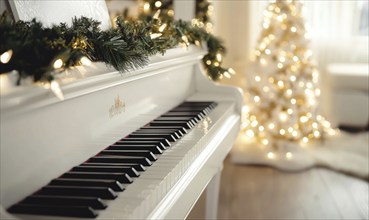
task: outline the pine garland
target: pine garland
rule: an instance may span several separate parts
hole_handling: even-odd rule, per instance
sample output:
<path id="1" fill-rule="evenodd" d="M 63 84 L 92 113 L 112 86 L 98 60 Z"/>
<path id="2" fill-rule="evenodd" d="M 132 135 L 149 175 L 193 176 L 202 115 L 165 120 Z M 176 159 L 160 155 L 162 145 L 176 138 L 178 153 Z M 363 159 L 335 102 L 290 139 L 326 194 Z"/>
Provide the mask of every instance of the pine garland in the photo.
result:
<path id="1" fill-rule="evenodd" d="M 226 52 L 224 47 L 219 39 L 208 33 L 204 29 L 194 26 L 187 22 L 170 19 L 164 21 L 154 16 L 144 16 L 136 20 L 126 19 L 120 16 L 116 21 L 116 27 L 105 31 L 100 29 L 100 22 L 86 17 L 74 18 L 70 27 L 64 23 L 50 27 L 45 27 L 39 22 L 34 19 L 28 22 L 22 21 L 14 22 L 7 18 L 5 13 L 0 18 L 0 57 L 5 54 L 10 55 L 9 60 L 0 59 L 0 75 L 15 70 L 19 72 L 19 84 L 23 78 L 32 77 L 34 81 L 52 81 L 57 73 L 74 66 L 81 65 L 84 57 L 94 62 L 103 62 L 121 72 L 144 67 L 148 62 L 149 56 L 160 53 L 164 54 L 166 50 L 182 44 L 186 45 L 193 44 L 200 46 L 205 41 L 209 53 L 204 57 L 204 62 L 216 62 L 217 54 Z M 224 74 L 233 71 L 218 66 L 214 68 L 207 68 L 209 77 L 214 80 L 221 78 Z"/>

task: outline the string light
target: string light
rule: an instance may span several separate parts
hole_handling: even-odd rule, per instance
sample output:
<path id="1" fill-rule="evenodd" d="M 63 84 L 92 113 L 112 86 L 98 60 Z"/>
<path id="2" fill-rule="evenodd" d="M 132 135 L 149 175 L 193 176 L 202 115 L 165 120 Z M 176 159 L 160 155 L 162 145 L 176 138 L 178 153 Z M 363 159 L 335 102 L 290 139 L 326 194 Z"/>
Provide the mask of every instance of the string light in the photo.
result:
<path id="1" fill-rule="evenodd" d="M 256 103 L 260 102 L 260 97 L 259 96 L 255 96 L 254 99 L 254 100 Z"/>
<path id="2" fill-rule="evenodd" d="M 91 60 L 86 57 L 82 57 L 80 60 L 81 64 L 86 66 L 90 66 L 92 64 Z"/>
<path id="3" fill-rule="evenodd" d="M 161 34 L 163 33 L 154 33 L 150 35 L 151 40 L 152 39 L 155 39 L 163 35 Z"/>
<path id="4" fill-rule="evenodd" d="M 293 158 L 292 157 L 292 153 L 291 152 L 287 152 L 286 154 L 286 158 L 289 159 Z"/>
<path id="5" fill-rule="evenodd" d="M 160 8 L 162 6 L 162 2 L 160 1 L 156 1 L 155 3 L 155 7 Z"/>
<path id="6" fill-rule="evenodd" d="M 54 69 L 58 69 L 62 67 L 64 63 L 63 62 L 61 59 L 57 59 L 53 64 Z"/>
<path id="7" fill-rule="evenodd" d="M 13 53 L 13 51 L 11 50 L 9 50 L 0 55 L 0 62 L 4 64 L 6 64 L 11 60 Z"/>
<path id="8" fill-rule="evenodd" d="M 165 29 L 167 25 L 167 23 L 162 24 L 159 28 L 159 32 L 163 32 Z"/>
<path id="9" fill-rule="evenodd" d="M 269 141 L 267 139 L 263 139 L 262 142 L 262 144 L 267 145 L 269 144 Z"/>
<path id="10" fill-rule="evenodd" d="M 255 80 L 256 82 L 260 82 L 261 81 L 261 77 L 259 76 L 255 76 Z"/>
<path id="11" fill-rule="evenodd" d="M 308 121 L 308 117 L 304 116 L 301 116 L 300 119 L 301 124 L 302 123 L 306 123 Z"/>
<path id="12" fill-rule="evenodd" d="M 254 133 L 252 130 L 247 130 L 246 133 L 247 136 L 251 138 L 253 138 L 255 134 Z"/>
<path id="13" fill-rule="evenodd" d="M 279 117 L 282 122 L 285 122 L 288 118 L 288 117 L 287 113 L 283 111 L 283 112 L 280 113 Z"/>
<path id="14" fill-rule="evenodd" d="M 145 13 L 147 13 L 150 9 L 150 5 L 147 1 L 146 4 L 145 2 L 143 8 Z"/>
<path id="15" fill-rule="evenodd" d="M 269 152 L 268 151 L 267 156 L 269 159 L 273 159 L 275 156 L 273 152 Z"/>

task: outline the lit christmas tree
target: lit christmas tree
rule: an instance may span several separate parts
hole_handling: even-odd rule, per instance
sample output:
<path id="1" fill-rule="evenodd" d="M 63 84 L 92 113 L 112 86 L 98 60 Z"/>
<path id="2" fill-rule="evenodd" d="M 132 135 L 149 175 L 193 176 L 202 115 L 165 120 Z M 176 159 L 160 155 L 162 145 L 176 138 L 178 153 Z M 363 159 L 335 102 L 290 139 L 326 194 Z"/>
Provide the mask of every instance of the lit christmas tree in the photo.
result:
<path id="1" fill-rule="evenodd" d="M 330 123 L 318 114 L 318 98 L 321 92 L 317 86 L 319 74 L 312 58 L 312 51 L 308 48 L 309 38 L 302 15 L 302 3 L 298 1 L 277 0 L 270 3 L 264 13 L 261 36 L 254 54 L 254 67 L 248 75 L 248 85 L 245 96 L 247 103 L 243 110 L 243 122 L 242 127 L 245 135 L 264 146 L 270 147 L 268 158 L 273 157 L 273 151 L 279 149 L 289 143 L 306 144 L 311 141 L 323 138 L 327 134 L 334 134 L 334 130 L 330 127 Z M 286 152 L 286 158 L 291 157 L 292 153 Z"/>

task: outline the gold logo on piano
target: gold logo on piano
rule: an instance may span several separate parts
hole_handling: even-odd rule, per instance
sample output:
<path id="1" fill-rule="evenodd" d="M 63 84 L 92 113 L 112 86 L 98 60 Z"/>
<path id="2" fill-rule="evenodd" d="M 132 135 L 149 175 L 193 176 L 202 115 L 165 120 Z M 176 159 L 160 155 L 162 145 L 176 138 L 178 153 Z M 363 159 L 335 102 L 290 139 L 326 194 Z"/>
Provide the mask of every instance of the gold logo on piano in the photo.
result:
<path id="1" fill-rule="evenodd" d="M 125 112 L 125 103 L 120 99 L 119 95 L 115 98 L 114 103 L 109 109 L 109 117 L 111 118 L 120 114 L 123 112 Z"/>

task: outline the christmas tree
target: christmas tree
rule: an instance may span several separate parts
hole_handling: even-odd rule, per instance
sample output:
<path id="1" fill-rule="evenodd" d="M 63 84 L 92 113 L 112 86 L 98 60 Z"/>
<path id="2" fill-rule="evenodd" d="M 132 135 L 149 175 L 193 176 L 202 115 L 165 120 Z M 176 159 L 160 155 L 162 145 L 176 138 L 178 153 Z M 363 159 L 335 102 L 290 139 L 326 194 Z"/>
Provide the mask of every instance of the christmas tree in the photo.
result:
<path id="1" fill-rule="evenodd" d="M 330 128 L 330 123 L 318 114 L 318 98 L 321 92 L 318 86 L 319 73 L 312 59 L 312 51 L 308 48 L 309 36 L 306 30 L 302 14 L 303 4 L 298 1 L 277 0 L 270 3 L 264 12 L 264 19 L 262 25 L 262 30 L 258 45 L 253 55 L 253 71 L 247 75 L 249 84 L 246 90 L 245 96 L 247 103 L 243 109 L 243 122 L 242 127 L 245 135 L 263 145 L 277 149 L 287 143 L 295 142 L 305 144 L 311 141 L 323 138 L 325 134 L 333 134 L 334 130 Z"/>

